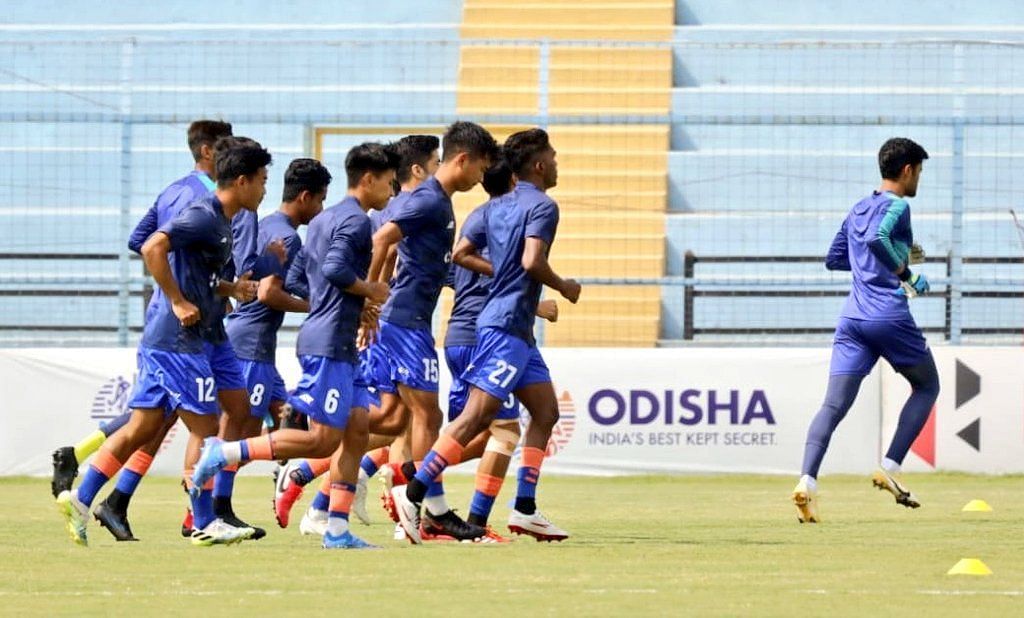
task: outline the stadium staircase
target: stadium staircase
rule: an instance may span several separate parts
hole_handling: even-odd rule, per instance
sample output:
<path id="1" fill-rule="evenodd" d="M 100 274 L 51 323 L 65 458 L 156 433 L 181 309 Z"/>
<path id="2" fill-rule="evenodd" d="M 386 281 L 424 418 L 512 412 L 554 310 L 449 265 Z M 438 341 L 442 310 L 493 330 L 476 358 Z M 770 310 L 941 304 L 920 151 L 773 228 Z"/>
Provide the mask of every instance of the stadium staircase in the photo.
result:
<path id="1" fill-rule="evenodd" d="M 673 1 L 629 2 L 602 0 L 509 3 L 492 0 L 465 0 L 460 36 L 469 41 L 461 50 L 456 108 L 460 114 L 539 114 L 545 105 L 551 116 L 628 115 L 640 122 L 618 125 L 552 124 L 548 128 L 559 157 L 559 184 L 550 194 L 560 203 L 561 220 L 552 262 L 559 273 L 572 277 L 661 277 L 665 271 L 665 224 L 670 127 L 655 117 L 667 115 L 671 104 L 672 56 L 671 49 L 558 44 L 568 40 L 621 41 L 670 41 L 673 35 L 674 7 Z M 660 332 L 661 296 L 658 286 L 589 286 L 576 306 L 561 302 L 559 323 L 544 326 L 544 346 L 655 346 Z M 461 220 L 486 197 L 480 189 L 456 199 L 457 220 Z M 549 88 L 545 100 L 540 87 L 545 64 L 540 45 L 516 40 L 546 38 L 551 42 L 546 63 Z M 499 141 L 521 127 L 491 127 Z"/>

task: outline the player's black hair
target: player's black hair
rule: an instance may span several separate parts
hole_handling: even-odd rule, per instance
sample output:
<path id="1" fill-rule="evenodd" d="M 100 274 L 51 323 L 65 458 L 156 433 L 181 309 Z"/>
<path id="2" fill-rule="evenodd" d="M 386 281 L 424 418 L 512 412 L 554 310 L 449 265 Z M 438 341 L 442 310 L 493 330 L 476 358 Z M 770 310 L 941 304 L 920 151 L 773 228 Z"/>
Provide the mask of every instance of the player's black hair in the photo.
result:
<path id="1" fill-rule="evenodd" d="M 345 167 L 348 183 L 348 188 L 355 188 L 364 174 L 368 172 L 378 175 L 388 170 L 397 170 L 401 160 L 395 149 L 391 145 L 387 146 L 374 142 L 368 142 L 353 147 L 346 156 Z"/>
<path id="2" fill-rule="evenodd" d="M 396 174 L 398 183 L 406 183 L 412 178 L 412 165 L 426 166 L 430 158 L 440 145 L 440 141 L 438 137 L 431 135 L 408 135 L 395 142 L 394 147 L 400 158 L 400 163 Z"/>
<path id="3" fill-rule="evenodd" d="M 284 185 L 282 201 L 289 202 L 297 199 L 303 191 L 308 191 L 314 194 L 324 191 L 332 180 L 332 176 L 325 166 L 318 160 L 310 158 L 299 158 L 292 160 L 284 174 Z"/>
<path id="4" fill-rule="evenodd" d="M 533 165 L 539 155 L 551 149 L 551 145 L 548 134 L 543 129 L 534 128 L 512 134 L 506 141 L 504 145 L 504 151 L 510 167 L 515 174 L 522 176 L 529 172 L 529 168 Z"/>
<path id="5" fill-rule="evenodd" d="M 457 121 L 448 127 L 442 139 L 443 158 L 446 162 L 459 154 L 465 152 L 474 160 L 484 157 L 494 160 L 498 146 L 492 135 L 480 125 L 471 122 Z"/>
<path id="6" fill-rule="evenodd" d="M 915 166 L 928 159 L 929 155 L 922 146 L 907 138 L 891 138 L 882 145 L 878 155 L 879 168 L 883 179 L 898 180 L 903 169 L 907 165 Z"/>
<path id="7" fill-rule="evenodd" d="M 198 162 L 201 158 L 201 149 L 204 145 L 212 147 L 220 137 L 232 136 L 232 125 L 226 122 L 214 120 L 198 120 L 191 123 L 188 129 L 187 138 L 189 148 L 193 156 L 194 160 Z"/>
<path id="8" fill-rule="evenodd" d="M 214 163 L 219 186 L 224 187 L 231 183 L 240 176 L 252 177 L 258 170 L 271 164 L 272 158 L 269 152 L 253 139 L 245 137 L 222 137 L 214 144 Z"/>
<path id="9" fill-rule="evenodd" d="M 482 185 L 490 197 L 493 198 L 503 195 L 509 192 L 512 179 L 513 173 L 504 154 L 504 149 L 498 148 L 497 155 L 492 161 L 490 166 L 483 176 Z"/>

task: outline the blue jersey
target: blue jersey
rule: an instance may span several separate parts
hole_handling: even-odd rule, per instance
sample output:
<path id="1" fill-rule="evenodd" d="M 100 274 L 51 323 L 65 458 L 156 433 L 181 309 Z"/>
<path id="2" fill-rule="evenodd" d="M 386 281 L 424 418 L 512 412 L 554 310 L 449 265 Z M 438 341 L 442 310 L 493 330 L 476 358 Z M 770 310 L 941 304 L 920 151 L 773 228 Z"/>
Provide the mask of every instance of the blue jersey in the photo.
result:
<path id="1" fill-rule="evenodd" d="M 349 196 L 313 219 L 309 226 L 304 253 L 304 269 L 309 288 L 310 313 L 301 326 L 297 344 L 297 355 L 326 357 L 356 364 L 358 357 L 355 339 L 365 298 L 343 291 L 359 279 L 365 279 L 368 273 L 372 248 L 372 238 L 369 219 L 354 197 Z"/>
<path id="2" fill-rule="evenodd" d="M 559 207 L 548 195 L 530 183 L 519 181 L 512 192 L 490 202 L 485 212 L 486 241 L 494 273 L 486 303 L 477 321 L 478 328 L 498 328 L 534 345 L 533 324 L 543 285 L 529 276 L 521 264 L 527 237 L 536 237 L 547 243 L 549 249 L 554 240 L 559 219 Z"/>
<path id="3" fill-rule="evenodd" d="M 151 234 L 155 232 L 163 225 L 172 219 L 186 206 L 195 200 L 208 194 L 214 190 L 217 184 L 204 172 L 195 169 L 186 176 L 174 182 L 164 189 L 133 231 L 128 242 L 129 249 L 136 253 L 140 253 L 142 246 Z"/>
<path id="4" fill-rule="evenodd" d="M 205 172 L 194 170 L 186 176 L 174 182 L 164 189 L 133 231 L 128 242 L 129 247 L 133 252 L 140 253 L 143 245 L 148 238 L 161 227 L 177 216 L 184 208 L 195 200 L 210 194 L 217 185 Z M 163 298 L 163 291 L 157 286 L 146 309 L 145 320 L 148 324 Z M 168 258 L 173 262 L 174 254 L 169 254 Z"/>
<path id="5" fill-rule="evenodd" d="M 238 358 L 269 363 L 275 363 L 277 333 L 283 322 L 285 312 L 270 308 L 257 300 L 239 304 L 235 311 L 228 315 L 226 330 Z M 292 222 L 285 213 L 278 211 L 262 219 L 258 225 L 256 253 L 263 254 L 266 250 L 268 244 L 278 239 L 284 240 L 287 257 L 284 267 L 286 273 L 302 246 L 302 242 Z M 233 226 L 234 232 L 243 214 L 256 214 L 245 212 L 236 216 Z"/>
<path id="6" fill-rule="evenodd" d="M 406 200 L 400 202 L 402 193 L 392 201 L 392 222 L 398 226 L 404 237 L 398 247 L 398 266 L 389 298 L 382 309 L 381 319 L 398 326 L 413 329 L 430 329 L 432 316 L 448 273 L 455 230 L 455 219 L 451 200 L 435 177 L 431 177 L 413 191 Z"/>
<path id="7" fill-rule="evenodd" d="M 131 250 L 138 253 L 149 236 L 178 215 L 184 208 L 197 199 L 209 195 L 216 187 L 216 183 L 204 172 L 194 169 L 190 174 L 174 182 L 163 191 L 132 232 L 128 243 Z M 224 279 L 233 280 L 236 273 L 253 272 L 254 279 L 273 273 L 281 273 L 276 257 L 268 255 L 261 256 L 256 253 L 256 214 L 242 209 L 232 221 L 233 248 L 234 262 L 223 274 Z M 163 292 L 157 287 L 146 311 L 145 321 L 150 321 Z M 226 304 L 220 306 L 220 320 L 224 317 Z M 174 260 L 173 253 L 168 259 Z"/>
<path id="8" fill-rule="evenodd" d="M 842 317 L 864 320 L 898 320 L 910 317 L 907 295 L 899 293 L 901 281 L 893 272 L 907 265 L 910 247 L 913 241 L 909 206 L 906 200 L 887 192 L 874 192 L 854 206 L 844 221 L 830 248 L 827 266 L 836 270 L 852 270 L 853 286 L 841 312 Z"/>
<path id="9" fill-rule="evenodd" d="M 266 246 L 273 238 L 262 244 L 260 242 L 256 212 L 243 209 L 236 214 L 232 220 L 233 250 L 235 276 L 249 272 L 251 280 L 258 280 L 270 275 L 284 276 L 285 271 L 276 256 L 266 252 Z"/>
<path id="10" fill-rule="evenodd" d="M 210 194 L 193 202 L 158 230 L 169 236 L 173 259 L 169 260 L 173 276 L 185 298 L 200 310 L 200 321 L 189 327 L 183 327 L 173 312 L 170 301 L 163 295 L 153 298 L 142 341 L 146 347 L 181 353 L 198 354 L 203 352 L 203 342 L 220 343 L 226 339 L 222 320 L 224 299 L 215 292 L 218 281 L 231 266 L 232 256 L 232 239 L 231 224 L 215 194 Z"/>
<path id="11" fill-rule="evenodd" d="M 393 205 L 402 203 L 407 200 L 410 193 L 406 192 L 401 192 L 392 198 L 384 208 L 380 210 L 372 210 L 368 213 L 371 223 L 371 232 L 375 233 L 386 223 L 390 221 L 394 210 Z"/>
<path id="12" fill-rule="evenodd" d="M 287 292 L 299 298 L 308 300 L 309 296 L 309 283 L 306 274 L 306 249 L 302 246 L 290 264 L 286 274 L 284 287 Z"/>
<path id="13" fill-rule="evenodd" d="M 477 341 L 476 327 L 477 319 L 485 304 L 492 278 L 454 264 L 451 269 L 451 284 L 455 292 L 453 305 L 444 344 L 445 348 L 455 346 L 475 346 Z M 480 206 L 470 213 L 462 225 L 461 236 L 468 239 L 476 248 L 479 255 L 486 259 L 490 259 L 486 244 L 485 210 L 490 202 Z"/>

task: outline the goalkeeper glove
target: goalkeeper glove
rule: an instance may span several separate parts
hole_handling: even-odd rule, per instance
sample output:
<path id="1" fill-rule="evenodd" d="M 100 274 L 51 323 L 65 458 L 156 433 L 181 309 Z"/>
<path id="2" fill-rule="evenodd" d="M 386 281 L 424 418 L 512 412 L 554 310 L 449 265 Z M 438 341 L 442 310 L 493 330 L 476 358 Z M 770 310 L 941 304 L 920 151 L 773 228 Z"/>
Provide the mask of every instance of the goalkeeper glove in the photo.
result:
<path id="1" fill-rule="evenodd" d="M 929 282 L 924 274 L 915 273 L 905 280 L 902 283 L 898 293 L 903 294 L 911 298 L 929 292 L 930 288 Z"/>
<path id="2" fill-rule="evenodd" d="M 925 259 L 925 252 L 919 244 L 913 243 L 910 249 L 908 264 L 913 265 L 924 263 Z"/>

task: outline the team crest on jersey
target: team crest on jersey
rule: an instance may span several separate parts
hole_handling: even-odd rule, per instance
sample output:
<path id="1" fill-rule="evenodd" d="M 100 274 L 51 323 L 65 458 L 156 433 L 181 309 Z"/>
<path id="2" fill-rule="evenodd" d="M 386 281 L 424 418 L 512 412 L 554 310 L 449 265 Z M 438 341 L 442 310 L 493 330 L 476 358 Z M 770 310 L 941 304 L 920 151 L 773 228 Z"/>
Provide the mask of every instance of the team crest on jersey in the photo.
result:
<path id="1" fill-rule="evenodd" d="M 546 451 L 546 457 L 553 457 L 566 448 L 570 443 L 575 431 L 576 423 L 576 406 L 570 393 L 564 390 L 557 395 L 560 417 L 558 422 L 552 430 Z M 523 434 L 530 418 L 525 407 L 520 407 L 520 426 Z M 556 387 L 556 394 L 559 392 Z M 517 448 L 517 456 L 519 451 Z"/>

